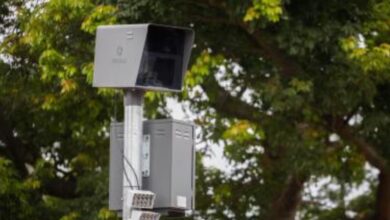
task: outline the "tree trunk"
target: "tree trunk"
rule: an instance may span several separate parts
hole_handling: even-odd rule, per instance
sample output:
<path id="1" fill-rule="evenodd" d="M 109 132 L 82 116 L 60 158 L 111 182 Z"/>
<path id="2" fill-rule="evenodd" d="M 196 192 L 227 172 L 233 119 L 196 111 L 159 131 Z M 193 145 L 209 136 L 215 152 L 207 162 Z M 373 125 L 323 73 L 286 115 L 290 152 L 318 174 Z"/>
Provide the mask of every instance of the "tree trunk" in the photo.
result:
<path id="1" fill-rule="evenodd" d="M 268 220 L 294 220 L 300 204 L 302 200 L 302 193 L 304 186 L 304 184 L 307 178 L 297 175 L 290 175 L 287 180 L 286 184 L 284 188 L 278 196 L 271 206 L 270 214 Z"/>
<path id="2" fill-rule="evenodd" d="M 379 220 L 390 220 L 390 169 L 381 170 L 381 171 L 379 175 L 379 183 L 377 191 L 376 218 L 374 219 Z"/>

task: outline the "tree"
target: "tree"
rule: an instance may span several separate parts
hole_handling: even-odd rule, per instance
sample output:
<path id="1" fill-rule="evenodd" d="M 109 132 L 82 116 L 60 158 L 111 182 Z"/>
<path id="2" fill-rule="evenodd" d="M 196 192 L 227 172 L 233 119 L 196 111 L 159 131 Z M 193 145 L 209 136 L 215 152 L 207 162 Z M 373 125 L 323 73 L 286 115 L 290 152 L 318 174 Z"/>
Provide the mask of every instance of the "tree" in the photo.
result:
<path id="1" fill-rule="evenodd" d="M 363 165 L 367 162 L 379 171 L 374 219 L 390 219 L 389 186 L 389 150 L 387 136 L 389 125 L 388 99 L 389 75 L 388 71 L 389 53 L 388 35 L 389 1 L 292 1 L 270 0 L 236 1 L 209 0 L 193 1 L 124 1 L 119 3 L 124 22 L 143 21 L 163 22 L 194 26 L 196 33 L 196 59 L 189 73 L 187 93 L 179 97 L 190 102 L 193 110 L 201 115 L 198 122 L 205 130 L 204 140 L 224 141 L 225 154 L 233 163 L 249 163 L 245 169 L 241 167 L 235 170 L 233 176 L 223 180 L 219 174 L 212 174 L 214 182 L 205 182 L 210 186 L 214 184 L 214 201 L 207 206 L 215 210 L 214 218 L 248 218 L 248 210 L 252 210 L 253 218 L 278 219 L 293 219 L 299 210 L 311 218 L 310 207 L 302 203 L 302 189 L 311 178 L 330 175 L 343 185 L 361 182 L 364 175 Z M 340 204 L 334 211 L 338 218 L 347 218 L 346 211 L 354 208 L 344 206 L 344 195 L 340 195 Z"/>
<path id="2" fill-rule="evenodd" d="M 3 66 L 0 76 L 0 113 L 1 167 L 10 175 L 2 175 L 1 187 L 5 187 L 1 193 L 2 201 L 9 201 L 0 211 L 0 219 L 98 219 L 113 219 L 112 214 L 105 208 L 107 203 L 107 127 L 113 112 L 112 99 L 97 94 L 90 84 L 92 70 L 94 33 L 97 25 L 104 23 L 108 24 L 115 22 L 115 7 L 98 4 L 91 1 L 55 1 L 39 2 L 25 1 L 15 6 L 9 0 L 9 9 L 16 12 L 16 20 L 11 28 L 7 28 L 7 35 L 2 44 Z"/>
<path id="3" fill-rule="evenodd" d="M 390 206 L 389 136 L 390 128 L 389 39 L 390 2 L 383 0 L 320 1 L 300 0 L 263 0 L 243 1 L 221 0 L 180 0 L 158 1 L 149 0 L 107 1 L 77 0 L 53 0 L 38 2 L 8 0 L 0 6 L 6 12 L 16 12 L 16 18 L 5 13 L 1 20 L 6 35 L 1 48 L 3 57 L 0 78 L 0 198 L 12 202 L 0 205 L 0 218 L 34 219 L 111 219 L 115 217 L 106 209 L 107 187 L 107 131 L 110 120 L 122 114 L 120 93 L 112 90 L 98 90 L 91 88 L 94 33 L 98 24 L 152 22 L 191 26 L 196 30 L 196 45 L 185 84 L 186 88 L 177 98 L 190 104 L 191 110 L 199 114 L 196 123 L 203 128 L 202 138 L 205 142 L 224 143 L 225 155 L 235 166 L 231 174 L 202 167 L 201 158 L 207 156 L 207 152 L 199 152 L 198 162 L 197 207 L 201 216 L 207 219 L 294 219 L 297 215 L 302 219 L 351 219 L 347 213 L 353 211 L 356 219 L 389 219 Z M 326 196 L 336 207 L 326 209 L 304 193 L 305 187 L 329 175 L 340 188 L 336 190 L 325 190 Z M 161 117 L 169 113 L 164 110 L 166 94 L 148 93 L 146 111 L 148 117 Z M 357 198 L 351 202 L 345 202 L 346 193 L 363 181 L 369 181 L 372 187 L 370 193 Z M 367 179 L 364 167 L 366 162 L 379 171 L 379 176 L 373 180 Z"/>

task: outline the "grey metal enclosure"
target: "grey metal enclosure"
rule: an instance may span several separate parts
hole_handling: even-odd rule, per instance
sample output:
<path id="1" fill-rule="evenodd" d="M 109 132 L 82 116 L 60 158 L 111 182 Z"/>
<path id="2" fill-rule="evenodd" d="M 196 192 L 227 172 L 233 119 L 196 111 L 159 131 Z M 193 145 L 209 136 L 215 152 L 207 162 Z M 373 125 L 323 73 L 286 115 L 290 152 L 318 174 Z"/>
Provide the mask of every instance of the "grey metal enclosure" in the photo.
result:
<path id="1" fill-rule="evenodd" d="M 143 190 L 150 190 L 156 194 L 156 199 L 154 205 L 154 210 L 161 212 L 171 212 L 182 213 L 186 210 L 194 210 L 195 172 L 194 126 L 194 124 L 171 119 L 162 119 L 160 120 L 151 120 L 143 122 L 143 135 L 144 135 L 142 159 L 143 168 Z M 110 155 L 109 206 L 111 210 L 121 211 L 122 207 L 121 203 L 122 187 L 122 179 L 123 161 L 122 157 L 123 145 L 123 123 L 112 123 L 110 134 Z"/>
<path id="2" fill-rule="evenodd" d="M 135 88 L 149 90 L 181 91 L 183 80 L 187 68 L 194 39 L 194 32 L 188 28 L 154 24 L 136 24 L 134 25 L 121 25 L 99 26 L 97 30 L 95 52 L 93 87 L 100 87 L 125 88 Z"/>
<path id="3" fill-rule="evenodd" d="M 163 120 L 150 120 L 144 122 L 144 135 L 150 135 L 151 144 L 150 151 L 150 176 L 143 178 L 144 188 L 156 193 L 155 209 L 163 211 L 169 211 L 190 210 L 194 209 L 195 169 L 194 140 L 194 128 L 193 124 L 170 119 Z"/>

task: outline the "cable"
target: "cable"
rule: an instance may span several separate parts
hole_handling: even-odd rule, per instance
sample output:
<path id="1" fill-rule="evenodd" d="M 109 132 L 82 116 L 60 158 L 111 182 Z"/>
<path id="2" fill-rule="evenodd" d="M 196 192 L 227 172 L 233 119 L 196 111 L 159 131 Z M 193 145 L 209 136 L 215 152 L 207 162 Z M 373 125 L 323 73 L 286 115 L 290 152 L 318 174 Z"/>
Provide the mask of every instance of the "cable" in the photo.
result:
<path id="1" fill-rule="evenodd" d="M 133 186 L 133 185 L 130 180 L 130 179 L 127 174 L 126 170 L 124 168 L 124 171 L 125 177 L 131 189 Z"/>
<path id="2" fill-rule="evenodd" d="M 125 160 L 132 170 L 136 179 L 137 187 L 140 188 L 140 186 L 137 174 L 134 168 L 128 159 L 124 156 L 124 158 Z"/>
<path id="3" fill-rule="evenodd" d="M 125 177 L 128 183 L 130 188 L 133 189 L 135 187 L 139 188 L 139 186 L 133 185 L 131 181 L 130 182 L 130 178 L 128 176 L 126 171 L 124 171 Z"/>
<path id="4" fill-rule="evenodd" d="M 126 157 L 123 155 L 124 160 L 125 160 L 132 170 L 136 179 L 136 181 L 138 189 L 140 188 L 140 186 L 137 174 L 134 168 Z M 124 168 L 125 172 L 126 172 L 126 171 Z"/>

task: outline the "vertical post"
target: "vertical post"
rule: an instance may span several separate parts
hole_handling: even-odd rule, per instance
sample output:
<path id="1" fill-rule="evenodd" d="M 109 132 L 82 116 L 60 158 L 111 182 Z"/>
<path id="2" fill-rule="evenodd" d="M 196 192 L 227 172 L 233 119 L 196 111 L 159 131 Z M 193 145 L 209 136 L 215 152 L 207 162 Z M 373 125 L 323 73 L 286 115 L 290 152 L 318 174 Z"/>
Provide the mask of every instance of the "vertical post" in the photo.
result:
<path id="1" fill-rule="evenodd" d="M 141 189 L 142 184 L 141 157 L 141 141 L 142 135 L 143 99 L 144 94 L 143 91 L 126 89 L 124 92 L 124 130 L 123 169 L 123 203 L 122 216 L 123 220 L 129 220 L 131 213 L 131 202 L 129 197 L 131 189 Z"/>

